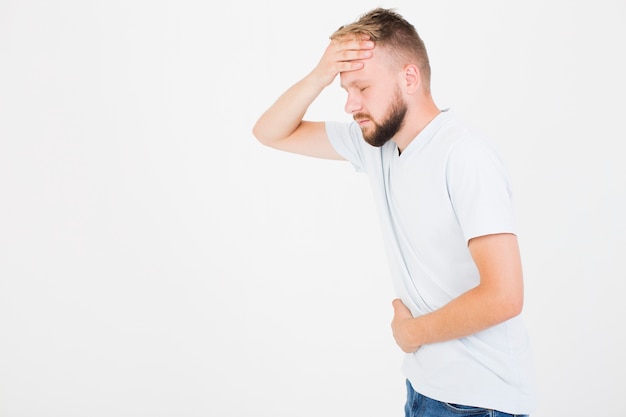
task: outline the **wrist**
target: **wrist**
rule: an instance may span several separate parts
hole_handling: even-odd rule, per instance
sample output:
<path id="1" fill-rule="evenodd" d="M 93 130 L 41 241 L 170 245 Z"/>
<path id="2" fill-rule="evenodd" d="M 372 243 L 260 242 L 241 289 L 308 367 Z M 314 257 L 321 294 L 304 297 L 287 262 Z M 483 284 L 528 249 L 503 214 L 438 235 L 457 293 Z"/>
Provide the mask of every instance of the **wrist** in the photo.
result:
<path id="1" fill-rule="evenodd" d="M 337 74 L 325 74 L 321 69 L 317 68 L 312 71 L 302 80 L 312 88 L 318 89 L 320 91 L 322 90 L 331 84 L 335 78 Z"/>
<path id="2" fill-rule="evenodd" d="M 411 318 L 406 320 L 404 324 L 405 326 L 405 334 L 408 336 L 407 339 L 408 346 L 412 352 L 416 351 L 425 343 L 422 339 L 423 331 L 420 327 L 421 321 L 417 318 Z"/>

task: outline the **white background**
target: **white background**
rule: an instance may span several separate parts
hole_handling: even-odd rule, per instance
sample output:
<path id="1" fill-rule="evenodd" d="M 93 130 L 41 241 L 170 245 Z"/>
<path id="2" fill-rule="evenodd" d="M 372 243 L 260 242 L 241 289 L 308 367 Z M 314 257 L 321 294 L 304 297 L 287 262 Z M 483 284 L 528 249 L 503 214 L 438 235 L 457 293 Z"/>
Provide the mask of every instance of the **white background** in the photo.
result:
<path id="1" fill-rule="evenodd" d="M 525 315 L 535 350 L 540 401 L 535 417 L 613 414 L 622 409 L 625 341 L 626 174 L 624 148 L 626 4 L 621 1 L 403 1 L 391 2 L 285 1 L 212 2 L 202 1 L 0 1 L 0 416 L 402 416 L 404 384 L 399 368 L 402 355 L 390 335 L 392 290 L 367 180 L 345 163 L 310 159 L 265 149 L 251 135 L 252 125 L 268 104 L 315 66 L 333 30 L 375 6 L 394 7 L 418 28 L 431 54 L 434 98 L 440 107 L 450 107 L 494 138 L 510 170 L 515 191 L 526 283 Z M 309 118 L 344 120 L 344 93 L 333 84 L 310 109 Z"/>

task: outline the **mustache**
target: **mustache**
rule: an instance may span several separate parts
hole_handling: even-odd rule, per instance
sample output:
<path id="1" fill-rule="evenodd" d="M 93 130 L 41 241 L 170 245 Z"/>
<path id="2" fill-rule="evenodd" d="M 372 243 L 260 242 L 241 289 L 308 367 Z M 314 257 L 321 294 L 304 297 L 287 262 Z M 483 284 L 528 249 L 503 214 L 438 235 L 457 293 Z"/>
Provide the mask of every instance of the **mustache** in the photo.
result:
<path id="1" fill-rule="evenodd" d="M 371 119 L 371 117 L 369 114 L 365 113 L 357 113 L 353 115 L 353 118 L 356 122 L 356 120 L 365 119 Z"/>

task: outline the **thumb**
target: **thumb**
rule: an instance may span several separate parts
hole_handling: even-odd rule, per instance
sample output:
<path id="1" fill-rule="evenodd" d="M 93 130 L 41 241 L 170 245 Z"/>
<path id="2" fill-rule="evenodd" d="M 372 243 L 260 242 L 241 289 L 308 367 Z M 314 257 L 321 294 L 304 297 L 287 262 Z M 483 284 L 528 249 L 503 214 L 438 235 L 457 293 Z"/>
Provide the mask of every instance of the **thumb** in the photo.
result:
<path id="1" fill-rule="evenodd" d="M 406 307 L 402 301 L 401 299 L 397 298 L 393 300 L 392 305 L 393 307 L 396 312 L 399 310 L 405 310 L 406 308 Z"/>
<path id="2" fill-rule="evenodd" d="M 394 299 L 392 303 L 392 305 L 394 309 L 394 316 L 401 317 L 412 318 L 413 316 L 411 312 L 407 306 L 403 303 L 401 299 Z"/>

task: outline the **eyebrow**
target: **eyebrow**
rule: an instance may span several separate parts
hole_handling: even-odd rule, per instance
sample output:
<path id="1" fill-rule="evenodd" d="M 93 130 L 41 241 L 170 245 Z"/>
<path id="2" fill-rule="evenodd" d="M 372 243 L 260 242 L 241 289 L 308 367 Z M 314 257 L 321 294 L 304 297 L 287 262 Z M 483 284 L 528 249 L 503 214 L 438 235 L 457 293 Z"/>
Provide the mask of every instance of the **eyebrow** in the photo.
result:
<path id="1" fill-rule="evenodd" d="M 343 89 L 346 89 L 350 87 L 354 87 L 356 85 L 360 84 L 364 84 L 367 82 L 363 79 L 356 79 L 351 81 L 346 84 L 342 83 L 340 83 L 340 87 Z"/>

